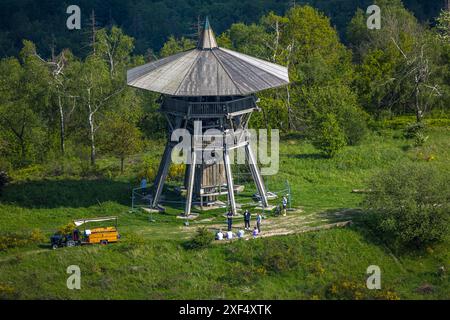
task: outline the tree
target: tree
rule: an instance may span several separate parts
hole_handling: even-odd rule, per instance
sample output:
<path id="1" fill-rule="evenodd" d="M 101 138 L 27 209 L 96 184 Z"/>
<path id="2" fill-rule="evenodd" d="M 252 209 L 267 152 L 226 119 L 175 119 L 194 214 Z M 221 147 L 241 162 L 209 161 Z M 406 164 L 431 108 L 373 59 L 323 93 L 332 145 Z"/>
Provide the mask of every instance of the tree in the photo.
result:
<path id="1" fill-rule="evenodd" d="M 49 104 L 49 72 L 34 54 L 35 50 L 34 44 L 28 41 L 24 41 L 24 46 L 21 52 L 21 61 L 14 58 L 3 59 L 0 63 L 0 126 L 9 133 L 3 135 L 3 138 L 7 138 L 11 141 L 10 146 L 14 149 L 10 152 L 19 157 L 18 165 L 25 165 L 31 155 L 31 150 L 37 151 L 34 155 L 44 155 L 48 146 L 44 140 L 43 126 L 44 122 L 42 116 L 47 112 Z"/>
<path id="2" fill-rule="evenodd" d="M 122 174 L 124 171 L 124 161 L 126 157 L 139 152 L 142 148 L 142 134 L 138 128 L 121 114 L 114 113 L 108 115 L 106 120 L 102 123 L 103 131 L 103 142 L 102 144 L 104 151 L 113 155 L 120 159 L 120 168 Z"/>
<path id="3" fill-rule="evenodd" d="M 35 49 L 29 53 L 37 58 L 42 65 L 48 67 L 51 76 L 48 80 L 49 90 L 51 98 L 51 102 L 52 108 L 56 109 L 59 117 L 59 129 L 60 151 L 62 156 L 65 156 L 65 151 L 66 132 L 67 126 L 77 106 L 76 102 L 77 96 L 71 96 L 70 87 L 75 85 L 71 83 L 72 79 L 66 76 L 66 72 L 69 67 L 70 70 L 71 62 L 75 59 L 69 50 L 63 50 L 58 56 L 53 56 L 51 60 L 47 61 L 38 55 Z"/>
<path id="4" fill-rule="evenodd" d="M 353 76 L 351 60 L 351 52 L 339 41 L 339 37 L 336 31 L 330 24 L 330 20 L 311 6 L 295 6 L 288 11 L 285 16 L 279 16 L 272 12 L 261 18 L 259 24 L 248 25 L 241 23 L 235 24 L 219 38 L 219 43 L 238 51 L 280 64 L 288 67 L 291 83 L 287 87 L 259 93 L 262 114 L 253 116 L 251 125 L 260 124 L 265 124 L 267 128 L 277 128 L 287 131 L 299 129 L 305 130 L 312 129 L 304 124 L 311 124 L 310 118 L 306 119 L 312 112 L 307 111 L 303 103 L 306 97 L 304 95 L 310 88 L 336 85 L 349 86 Z M 328 112 L 333 112 L 330 105 Z M 349 87 L 347 91 L 352 91 Z"/>
<path id="5" fill-rule="evenodd" d="M 78 62 L 72 70 L 72 76 L 77 79 L 78 85 L 77 95 L 80 97 L 80 103 L 86 108 L 89 132 L 88 137 L 90 145 L 90 157 L 91 165 L 95 167 L 96 159 L 96 133 L 98 129 L 98 126 L 95 119 L 98 112 L 105 107 L 107 103 L 115 94 L 119 94 L 119 89 L 114 88 L 112 84 L 109 72 L 108 67 L 98 56 L 92 55 L 87 58 L 84 62 Z"/>
<path id="6" fill-rule="evenodd" d="M 298 102 L 303 107 L 298 113 L 298 117 L 301 121 L 302 126 L 308 128 L 306 135 L 314 141 L 318 132 L 322 132 L 324 115 L 332 114 L 337 125 L 344 135 L 345 144 L 356 145 L 363 139 L 367 132 L 367 124 L 368 115 L 358 106 L 356 94 L 347 86 L 343 85 L 336 85 L 334 86 L 316 86 L 304 88 Z"/>
<path id="7" fill-rule="evenodd" d="M 107 107 L 111 110 L 121 105 L 131 98 L 129 97 L 134 95 L 133 91 L 126 86 L 125 75 L 126 68 L 131 65 L 132 61 L 129 57 L 133 48 L 132 39 L 124 35 L 120 29 L 114 27 L 109 31 L 102 30 L 97 33 L 96 51 L 85 59 L 83 62 L 78 62 L 72 70 L 72 75 L 73 79 L 77 79 L 78 85 L 77 87 L 81 103 L 87 110 L 86 116 L 88 121 L 91 165 L 95 167 L 96 155 L 96 134 L 99 126 L 96 120 L 97 115 Z"/>
<path id="8" fill-rule="evenodd" d="M 402 80 L 411 82 L 413 86 L 412 90 L 414 98 L 414 106 L 416 117 L 416 121 L 419 123 L 429 109 L 434 96 L 440 96 L 441 94 L 438 85 L 431 82 L 432 73 L 433 71 L 431 65 L 430 57 L 427 52 L 426 43 L 421 44 L 420 47 L 416 47 L 409 55 L 405 54 L 395 41 L 396 40 L 392 39 L 398 50 L 401 52 L 404 59 L 402 65 L 403 69 Z"/>
<path id="9" fill-rule="evenodd" d="M 450 10 L 442 10 L 439 16 L 436 20 L 437 20 L 437 30 L 439 39 L 445 44 L 450 44 Z"/>
<path id="10" fill-rule="evenodd" d="M 436 60 L 434 52 L 437 48 L 430 40 L 429 32 L 421 26 L 413 15 L 405 9 L 399 0 L 379 0 L 375 3 L 382 7 L 382 30 L 368 30 L 364 23 L 364 16 L 362 11 L 358 11 L 347 28 L 349 42 L 355 53 L 356 61 L 361 64 L 357 67 L 357 75 L 354 83 L 360 98 L 360 104 L 364 106 L 366 110 L 377 116 L 386 110 L 393 113 L 406 113 L 414 110 L 417 120 L 420 121 L 424 115 L 435 103 L 434 96 L 440 92 L 434 78 L 435 69 L 434 65 Z"/>
<path id="11" fill-rule="evenodd" d="M 346 144 L 345 137 L 344 133 L 340 127 L 334 115 L 330 113 L 325 115 L 324 115 L 316 129 L 314 130 L 313 145 L 327 156 L 331 158 L 338 154 L 341 150 Z"/>
<path id="12" fill-rule="evenodd" d="M 116 77 L 118 73 L 124 70 L 131 62 L 130 54 L 134 48 L 134 39 L 124 34 L 120 28 L 113 26 L 111 30 L 103 29 L 99 30 L 96 34 L 96 51 L 108 64 L 111 78 Z"/>
<path id="13" fill-rule="evenodd" d="M 434 71 L 437 76 L 440 80 L 440 84 L 441 88 L 442 98 L 437 100 L 436 104 L 445 110 L 449 110 L 450 102 L 450 32 L 450 10 L 443 10 L 440 15 L 437 19 L 438 22 L 435 31 L 437 35 L 438 40 L 438 44 L 435 48 L 436 52 L 439 52 L 437 65 Z"/>
<path id="14" fill-rule="evenodd" d="M 173 36 L 172 35 L 166 43 L 165 43 L 160 52 L 160 57 L 165 57 L 191 49 L 195 48 L 196 44 L 196 42 L 192 40 L 182 37 L 181 39 L 177 39 Z"/>

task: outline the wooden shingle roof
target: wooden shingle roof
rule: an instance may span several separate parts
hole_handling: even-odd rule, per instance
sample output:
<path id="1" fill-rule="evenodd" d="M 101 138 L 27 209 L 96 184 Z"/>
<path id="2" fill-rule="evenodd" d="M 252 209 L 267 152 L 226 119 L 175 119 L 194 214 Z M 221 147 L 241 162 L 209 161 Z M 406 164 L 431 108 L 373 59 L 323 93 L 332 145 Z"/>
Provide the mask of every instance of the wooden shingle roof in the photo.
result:
<path id="1" fill-rule="evenodd" d="M 285 67 L 230 50 L 218 47 L 212 30 L 207 19 L 206 23 L 198 44 L 197 48 L 149 63 L 129 70 L 127 74 L 127 82 L 130 86 L 173 96 L 216 96 L 247 95 L 267 89 L 283 86 L 289 83 L 288 71 Z"/>

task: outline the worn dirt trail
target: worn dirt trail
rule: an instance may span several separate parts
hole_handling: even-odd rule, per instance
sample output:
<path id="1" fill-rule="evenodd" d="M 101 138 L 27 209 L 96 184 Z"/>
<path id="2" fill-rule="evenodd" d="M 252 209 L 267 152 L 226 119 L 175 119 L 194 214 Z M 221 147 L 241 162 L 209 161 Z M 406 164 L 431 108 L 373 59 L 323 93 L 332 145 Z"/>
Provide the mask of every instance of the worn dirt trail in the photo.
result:
<path id="1" fill-rule="evenodd" d="M 307 214 L 303 214 L 301 210 L 290 212 L 288 212 L 287 216 L 272 217 L 268 219 L 263 219 L 261 226 L 261 233 L 258 237 L 269 237 L 302 233 L 334 228 L 335 227 L 344 227 L 350 225 L 356 212 L 357 211 L 350 209 L 336 212 L 328 212 Z M 196 224 L 192 224 L 188 227 L 183 227 L 180 231 L 186 234 L 192 234 L 203 224 L 200 223 Z M 207 229 L 216 232 L 221 228 L 224 232 L 226 228 L 225 220 L 224 223 L 211 224 L 206 225 Z M 233 225 L 233 232 L 237 232 L 239 230 L 244 228 L 244 223 L 242 219 L 237 221 Z M 246 231 L 245 239 L 251 238 L 251 231 Z M 256 217 L 252 217 L 251 226 L 255 226 Z"/>

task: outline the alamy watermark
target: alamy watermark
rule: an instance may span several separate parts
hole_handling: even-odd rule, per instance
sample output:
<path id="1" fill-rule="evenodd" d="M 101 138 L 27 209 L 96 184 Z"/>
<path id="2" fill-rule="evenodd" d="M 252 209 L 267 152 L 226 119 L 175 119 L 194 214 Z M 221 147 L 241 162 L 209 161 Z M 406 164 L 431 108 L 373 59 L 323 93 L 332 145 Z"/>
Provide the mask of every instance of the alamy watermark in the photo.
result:
<path id="1" fill-rule="evenodd" d="M 380 290 L 381 288 L 381 270 L 379 266 L 375 265 L 372 265 L 368 267 L 366 272 L 369 276 L 366 281 L 366 285 L 369 290 Z"/>
<path id="2" fill-rule="evenodd" d="M 171 137 L 171 143 L 177 143 L 172 154 L 172 162 L 176 164 L 192 164 L 195 159 L 195 164 L 224 164 L 224 149 L 230 160 L 230 164 L 244 164 L 248 163 L 261 165 L 261 174 L 266 176 L 278 174 L 279 168 L 279 147 L 280 139 L 279 130 L 274 129 L 270 131 L 270 136 L 267 129 L 244 129 L 221 131 L 217 129 L 209 129 L 203 132 L 201 121 L 194 121 L 194 135 L 188 130 L 183 128 L 174 130 Z M 250 148 L 245 147 L 249 144 Z"/>
<path id="3" fill-rule="evenodd" d="M 81 270 L 79 266 L 75 265 L 71 265 L 66 269 L 67 274 L 71 274 L 70 275 L 67 279 L 66 284 L 68 289 L 71 290 L 80 290 L 81 288 Z"/>
<path id="4" fill-rule="evenodd" d="M 372 5 L 367 8 L 366 15 L 370 15 L 367 20 L 367 28 L 370 30 L 375 30 L 373 29 L 380 30 L 381 28 L 381 8 L 376 5 Z"/>
<path id="5" fill-rule="evenodd" d="M 81 28 L 81 10 L 79 6 L 77 5 L 71 5 L 67 8 L 66 13 L 70 15 L 66 21 L 66 25 L 69 30 L 80 30 Z"/>

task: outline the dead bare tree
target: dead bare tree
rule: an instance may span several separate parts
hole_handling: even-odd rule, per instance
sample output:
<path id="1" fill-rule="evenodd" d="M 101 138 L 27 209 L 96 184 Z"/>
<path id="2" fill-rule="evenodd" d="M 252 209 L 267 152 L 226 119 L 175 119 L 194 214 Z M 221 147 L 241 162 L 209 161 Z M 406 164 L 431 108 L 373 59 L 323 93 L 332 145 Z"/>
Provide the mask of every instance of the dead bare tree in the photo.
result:
<path id="1" fill-rule="evenodd" d="M 69 52 L 67 50 L 63 50 L 58 56 L 52 55 L 52 59 L 48 61 L 44 59 L 36 52 L 33 53 L 41 62 L 45 64 L 51 69 L 52 81 L 51 86 L 54 87 L 56 95 L 56 101 L 59 115 L 60 147 L 60 152 L 63 157 L 65 154 L 66 123 L 74 112 L 76 108 L 76 100 L 78 97 L 70 94 L 67 85 L 67 81 L 64 72 L 68 64 L 68 60 L 66 56 Z"/>
<path id="2" fill-rule="evenodd" d="M 412 81 L 413 85 L 413 89 L 411 93 L 411 97 L 414 97 L 414 106 L 417 123 L 421 122 L 426 113 L 429 111 L 433 97 L 440 96 L 441 94 L 438 85 L 430 83 L 431 81 L 432 71 L 430 65 L 430 60 L 426 54 L 425 50 L 426 48 L 426 44 L 421 45 L 407 54 L 403 51 L 394 38 L 390 38 L 401 54 L 404 60 L 404 71 L 397 81 Z"/>
<path id="3" fill-rule="evenodd" d="M 295 44 L 295 40 L 290 41 L 288 44 L 283 44 L 282 38 L 285 25 L 286 21 L 283 22 L 283 18 L 274 16 L 272 19 L 266 19 L 266 23 L 269 30 L 273 37 L 271 37 L 269 41 L 264 41 L 264 44 L 269 48 L 272 53 L 272 57 L 268 57 L 271 62 L 277 63 L 281 63 L 285 65 L 289 69 L 291 63 L 291 59 Z M 286 95 L 285 99 L 284 99 L 288 115 L 288 130 L 295 129 L 295 124 L 293 118 L 293 112 L 291 104 L 291 99 L 290 86 L 288 85 L 285 90 L 286 90 Z"/>

